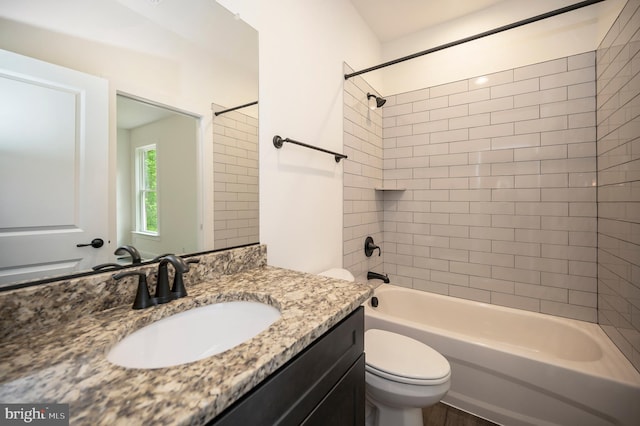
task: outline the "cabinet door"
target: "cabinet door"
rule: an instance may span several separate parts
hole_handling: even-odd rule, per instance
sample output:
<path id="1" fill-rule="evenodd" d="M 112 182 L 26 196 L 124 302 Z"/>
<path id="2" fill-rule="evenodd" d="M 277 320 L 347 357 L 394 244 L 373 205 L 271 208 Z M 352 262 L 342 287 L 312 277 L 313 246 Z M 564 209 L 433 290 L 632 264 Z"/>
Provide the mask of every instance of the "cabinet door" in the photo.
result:
<path id="1" fill-rule="evenodd" d="M 332 391 L 359 358 L 363 356 L 364 342 L 364 322 L 363 307 L 359 308 L 326 333 L 242 398 L 208 424 L 217 426 L 260 425 L 299 426 Z M 355 371 L 350 377 L 352 384 L 359 379 L 364 387 L 364 369 L 357 378 Z M 364 401 L 361 410 L 364 417 Z M 328 404 L 325 409 L 330 409 Z"/>
<path id="2" fill-rule="evenodd" d="M 301 425 L 308 426 L 362 426 L 365 422 L 365 383 L 363 379 L 365 372 L 365 358 L 363 353 L 350 369 L 316 408 L 305 420 Z"/>

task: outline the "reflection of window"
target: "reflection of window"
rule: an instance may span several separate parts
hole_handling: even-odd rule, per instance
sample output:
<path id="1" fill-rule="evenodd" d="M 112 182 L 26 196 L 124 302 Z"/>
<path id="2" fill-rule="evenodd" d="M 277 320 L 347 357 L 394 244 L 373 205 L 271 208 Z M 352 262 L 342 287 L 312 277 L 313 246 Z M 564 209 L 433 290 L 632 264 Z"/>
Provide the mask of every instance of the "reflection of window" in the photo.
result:
<path id="1" fill-rule="evenodd" d="M 136 149 L 136 190 L 137 200 L 136 205 L 137 227 L 137 231 L 157 235 L 158 233 L 158 211 L 157 188 L 157 155 L 156 144 L 144 146 Z"/>

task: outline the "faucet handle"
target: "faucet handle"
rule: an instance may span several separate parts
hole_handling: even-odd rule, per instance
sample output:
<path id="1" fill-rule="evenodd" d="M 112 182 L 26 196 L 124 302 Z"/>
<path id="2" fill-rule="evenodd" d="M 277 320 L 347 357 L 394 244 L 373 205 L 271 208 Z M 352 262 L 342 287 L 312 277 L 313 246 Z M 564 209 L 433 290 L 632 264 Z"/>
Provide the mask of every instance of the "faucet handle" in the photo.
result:
<path id="1" fill-rule="evenodd" d="M 171 292 L 175 298 L 179 298 L 187 296 L 187 292 L 184 284 L 183 273 L 188 272 L 190 269 L 189 264 L 194 263 L 199 263 L 201 259 L 188 259 L 186 260 L 179 257 L 176 258 L 184 262 L 184 267 L 180 269 L 176 267 L 175 270 L 174 280 Z"/>
<path id="2" fill-rule="evenodd" d="M 112 276 L 115 280 L 119 280 L 125 277 L 135 275 L 139 276 L 138 282 L 138 286 L 135 299 L 133 305 L 133 309 L 143 309 L 156 304 L 154 299 L 151 298 L 148 288 L 147 284 L 146 275 L 144 272 L 130 271 L 116 273 Z"/>

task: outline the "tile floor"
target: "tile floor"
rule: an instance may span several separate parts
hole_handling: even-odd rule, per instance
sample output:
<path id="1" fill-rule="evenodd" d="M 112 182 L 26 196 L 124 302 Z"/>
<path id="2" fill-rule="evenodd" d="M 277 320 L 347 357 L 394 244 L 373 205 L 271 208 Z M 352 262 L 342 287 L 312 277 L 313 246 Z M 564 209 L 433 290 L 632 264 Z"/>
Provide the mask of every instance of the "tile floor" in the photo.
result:
<path id="1" fill-rule="evenodd" d="M 423 409 L 423 418 L 424 426 L 496 426 L 496 424 L 485 419 L 479 418 L 465 412 L 439 402 L 437 405 Z"/>

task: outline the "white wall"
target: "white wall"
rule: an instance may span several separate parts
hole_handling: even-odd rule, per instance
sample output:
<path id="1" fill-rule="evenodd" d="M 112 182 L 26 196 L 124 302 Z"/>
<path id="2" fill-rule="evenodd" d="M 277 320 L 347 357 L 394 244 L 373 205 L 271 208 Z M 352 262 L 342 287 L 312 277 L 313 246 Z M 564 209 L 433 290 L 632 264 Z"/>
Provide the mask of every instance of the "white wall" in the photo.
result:
<path id="1" fill-rule="evenodd" d="M 324 269 L 342 265 L 342 227 L 343 163 L 336 164 L 331 155 L 288 144 L 278 151 L 271 142 L 275 134 L 340 152 L 343 150 L 343 94 L 343 61 L 355 67 L 363 67 L 380 61 L 378 41 L 363 22 L 349 1 L 339 0 L 279 0 L 260 3 L 260 24 L 259 28 L 260 54 L 260 240 L 268 245 L 268 264 L 309 272 L 319 272 Z"/>
<path id="2" fill-rule="evenodd" d="M 627 0 L 608 0 L 584 8 L 434 53 L 377 71 L 383 80 L 383 86 L 378 89 L 385 95 L 391 95 L 469 78 L 506 69 L 514 68 L 595 50 Z M 382 49 L 383 61 L 388 61 L 481 33 L 575 3 L 575 0 L 514 0 L 500 3 L 480 11 L 385 44 Z"/>

